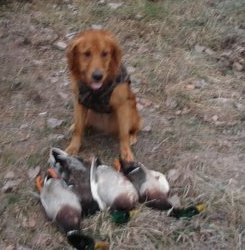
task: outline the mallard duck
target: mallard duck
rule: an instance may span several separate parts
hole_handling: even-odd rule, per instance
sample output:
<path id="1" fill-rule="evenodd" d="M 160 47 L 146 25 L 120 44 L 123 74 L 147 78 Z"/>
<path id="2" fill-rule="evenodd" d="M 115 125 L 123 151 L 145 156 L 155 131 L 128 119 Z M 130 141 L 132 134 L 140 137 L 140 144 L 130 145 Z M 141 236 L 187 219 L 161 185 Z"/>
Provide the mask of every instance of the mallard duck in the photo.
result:
<path id="1" fill-rule="evenodd" d="M 36 182 L 37 187 L 40 192 L 40 197 L 41 203 L 49 219 L 55 222 L 58 226 L 66 235 L 69 243 L 75 248 L 80 250 L 89 249 L 99 249 L 103 250 L 108 249 L 108 244 L 105 242 L 95 242 L 95 240 L 89 236 L 83 234 L 79 231 L 81 216 L 81 210 L 82 210 L 79 198 L 73 191 L 71 191 L 63 179 L 58 179 L 58 176 L 54 169 L 49 169 L 48 174 L 43 181 L 42 177 L 40 176 L 37 177 Z"/>
<path id="2" fill-rule="evenodd" d="M 172 206 L 168 200 L 168 195 L 170 187 L 168 182 L 163 174 L 159 172 L 152 170 L 147 169 L 142 163 L 138 162 L 127 162 L 121 159 L 114 162 L 115 167 L 125 175 L 132 183 L 138 192 L 140 202 L 145 202 L 146 206 L 153 208 L 162 210 L 166 210 L 172 208 Z"/>
<path id="3" fill-rule="evenodd" d="M 70 156 L 64 151 L 58 148 L 51 148 L 50 153 L 49 161 L 52 167 L 56 169 L 59 174 L 79 197 L 82 207 L 82 211 L 83 215 L 89 215 L 93 214 L 97 211 L 100 211 L 97 203 L 93 198 L 91 191 L 90 182 L 90 169 L 91 163 L 80 158 L 74 156 Z"/>
<path id="4" fill-rule="evenodd" d="M 113 167 L 102 164 L 99 159 L 93 158 L 90 171 L 90 177 L 91 189 L 93 197 L 97 202 L 101 210 L 109 209 L 111 212 L 113 221 L 117 223 L 123 223 L 128 221 L 130 217 L 130 211 L 135 208 L 138 200 L 138 195 L 136 190 L 131 182 L 121 173 L 116 171 Z"/>

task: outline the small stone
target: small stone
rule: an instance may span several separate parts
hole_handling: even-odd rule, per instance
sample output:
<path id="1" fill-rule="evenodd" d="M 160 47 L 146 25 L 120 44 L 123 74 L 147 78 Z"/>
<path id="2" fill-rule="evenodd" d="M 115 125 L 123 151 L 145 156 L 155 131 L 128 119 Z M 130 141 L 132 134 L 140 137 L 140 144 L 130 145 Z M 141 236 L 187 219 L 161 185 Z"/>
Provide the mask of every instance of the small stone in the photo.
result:
<path id="1" fill-rule="evenodd" d="M 98 3 L 99 5 L 103 5 L 107 3 L 106 2 L 105 0 L 99 0 Z"/>
<path id="2" fill-rule="evenodd" d="M 235 105 L 235 107 L 239 110 L 237 111 L 244 112 L 245 112 L 245 105 L 238 103 L 233 104 Z"/>
<path id="3" fill-rule="evenodd" d="M 180 110 L 178 110 L 174 113 L 177 115 L 181 115 L 182 113 L 182 111 Z"/>
<path id="4" fill-rule="evenodd" d="M 135 17 L 136 20 L 141 20 L 144 16 L 140 14 L 137 14 Z"/>
<path id="5" fill-rule="evenodd" d="M 28 128 L 28 124 L 26 123 L 27 124 L 22 124 L 20 127 L 20 129 L 24 129 Z"/>
<path id="6" fill-rule="evenodd" d="M 135 72 L 136 70 L 136 68 L 131 66 L 128 66 L 127 69 L 128 73 L 131 74 Z"/>
<path id="7" fill-rule="evenodd" d="M 47 114 L 47 112 L 42 112 L 37 115 L 41 116 L 46 116 Z"/>
<path id="8" fill-rule="evenodd" d="M 211 118 L 215 123 L 217 121 L 219 117 L 217 115 L 213 115 Z"/>
<path id="9" fill-rule="evenodd" d="M 207 84 L 207 83 L 204 79 L 200 79 L 200 80 L 195 81 L 195 86 L 194 84 L 195 88 L 200 89 L 204 88 Z"/>
<path id="10" fill-rule="evenodd" d="M 63 122 L 63 120 L 61 120 L 54 118 L 49 118 L 47 121 L 48 128 L 49 127 L 55 129 L 53 128 L 57 128 L 61 126 Z"/>
<path id="11" fill-rule="evenodd" d="M 9 173 L 8 171 L 4 177 L 4 179 L 14 179 L 15 177 L 15 173 L 13 171 L 9 171 Z"/>
<path id="12" fill-rule="evenodd" d="M 8 180 L 2 188 L 2 192 L 6 193 L 9 192 L 16 190 L 17 186 L 20 184 L 21 180 L 19 179 L 17 180 Z"/>
<path id="13" fill-rule="evenodd" d="M 145 126 L 142 130 L 144 132 L 151 132 L 152 129 L 151 125 L 149 125 Z"/>
<path id="14" fill-rule="evenodd" d="M 23 227 L 28 228 L 34 228 L 36 225 L 36 220 L 33 218 L 24 218 L 22 223 Z"/>
<path id="15" fill-rule="evenodd" d="M 14 90 L 21 89 L 23 84 L 21 81 L 17 80 L 13 82 L 11 86 L 11 89 Z"/>
<path id="16" fill-rule="evenodd" d="M 63 100 L 67 100 L 68 96 L 69 95 L 63 92 L 58 92 L 58 94 Z"/>
<path id="17" fill-rule="evenodd" d="M 5 248 L 3 249 L 6 250 L 15 250 L 15 246 L 14 245 L 10 245 Z"/>
<path id="18" fill-rule="evenodd" d="M 140 101 L 140 102 L 144 107 L 148 107 L 152 105 L 153 104 L 152 101 L 149 100 L 145 98 L 141 98 Z"/>
<path id="19" fill-rule="evenodd" d="M 192 84 L 187 84 L 186 87 L 186 89 L 191 90 L 195 89 L 195 86 Z"/>
<path id="20" fill-rule="evenodd" d="M 213 56 L 217 53 L 215 51 L 209 48 L 207 48 L 206 50 L 205 48 L 205 53 L 209 55 L 209 56 Z"/>
<path id="21" fill-rule="evenodd" d="M 178 105 L 179 104 L 175 101 L 177 100 L 172 99 L 174 98 L 168 97 L 166 101 L 166 106 L 171 109 L 173 109 L 177 107 Z"/>
<path id="22" fill-rule="evenodd" d="M 115 10 L 119 8 L 121 5 L 122 7 L 122 3 L 108 3 L 108 5 L 111 9 Z"/>
<path id="23" fill-rule="evenodd" d="M 240 72 L 243 71 L 243 65 L 239 64 L 241 63 L 235 62 L 234 62 L 232 66 L 233 70 L 236 71 Z"/>
<path id="24" fill-rule="evenodd" d="M 32 61 L 35 66 L 40 66 L 44 65 L 44 62 L 40 60 L 34 60 Z"/>
<path id="25" fill-rule="evenodd" d="M 67 45 L 65 42 L 61 41 L 58 41 L 53 44 L 54 48 L 58 49 L 59 50 L 64 51 L 66 49 Z"/>
<path id="26" fill-rule="evenodd" d="M 132 86 L 132 90 L 135 94 L 139 93 L 140 89 L 141 88 L 133 87 Z"/>
<path id="27" fill-rule="evenodd" d="M 49 138 L 50 141 L 56 141 L 57 142 L 62 140 L 66 137 L 62 134 L 52 134 L 54 135 L 50 135 Z"/>
<path id="28" fill-rule="evenodd" d="M 207 47 L 203 46 L 196 44 L 194 48 L 198 53 L 202 53 L 203 52 L 207 49 L 205 48 Z"/>
<path id="29" fill-rule="evenodd" d="M 142 105 L 139 103 L 137 103 L 137 107 L 138 111 L 142 111 L 144 109 L 143 105 Z"/>
<path id="30" fill-rule="evenodd" d="M 40 170 L 40 166 L 36 166 L 35 168 L 32 168 L 28 170 L 28 177 L 32 180 L 33 180 L 37 177 L 40 172 L 41 168 Z"/>
<path id="31" fill-rule="evenodd" d="M 100 24 L 93 24 L 91 27 L 93 29 L 100 30 L 104 27 Z"/>

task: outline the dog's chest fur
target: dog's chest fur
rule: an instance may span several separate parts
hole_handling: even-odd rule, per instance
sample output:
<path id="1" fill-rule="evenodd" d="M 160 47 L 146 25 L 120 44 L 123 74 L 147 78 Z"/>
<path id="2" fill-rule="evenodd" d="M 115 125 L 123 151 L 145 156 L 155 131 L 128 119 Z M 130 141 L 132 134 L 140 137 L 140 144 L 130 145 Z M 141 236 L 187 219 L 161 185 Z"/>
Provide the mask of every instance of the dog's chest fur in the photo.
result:
<path id="1" fill-rule="evenodd" d="M 130 83 L 130 78 L 125 67 L 122 65 L 120 68 L 119 74 L 117 76 L 114 81 L 108 82 L 105 86 L 100 89 L 96 91 L 95 91 L 89 87 L 81 81 L 79 83 L 79 102 L 89 109 L 99 113 L 110 113 L 112 112 L 112 108 L 110 105 L 110 98 L 113 91 L 115 87 L 119 84 L 127 82 L 129 85 Z"/>

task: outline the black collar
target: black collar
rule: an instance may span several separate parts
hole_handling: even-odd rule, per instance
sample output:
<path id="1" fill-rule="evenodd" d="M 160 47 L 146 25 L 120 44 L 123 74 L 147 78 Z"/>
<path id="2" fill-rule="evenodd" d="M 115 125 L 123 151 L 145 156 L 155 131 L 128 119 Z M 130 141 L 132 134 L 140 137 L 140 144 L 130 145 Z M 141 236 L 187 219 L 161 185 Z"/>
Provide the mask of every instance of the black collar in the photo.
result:
<path id="1" fill-rule="evenodd" d="M 130 83 L 130 78 L 125 67 L 122 65 L 119 73 L 116 77 L 114 81 L 112 81 L 108 82 L 105 86 L 96 91 L 92 89 L 85 84 L 81 81 L 78 82 L 79 86 L 79 102 L 89 109 L 91 109 L 96 112 L 101 113 L 111 113 L 112 109 L 109 103 L 111 95 L 115 87 L 119 84 L 127 82 L 129 85 Z"/>

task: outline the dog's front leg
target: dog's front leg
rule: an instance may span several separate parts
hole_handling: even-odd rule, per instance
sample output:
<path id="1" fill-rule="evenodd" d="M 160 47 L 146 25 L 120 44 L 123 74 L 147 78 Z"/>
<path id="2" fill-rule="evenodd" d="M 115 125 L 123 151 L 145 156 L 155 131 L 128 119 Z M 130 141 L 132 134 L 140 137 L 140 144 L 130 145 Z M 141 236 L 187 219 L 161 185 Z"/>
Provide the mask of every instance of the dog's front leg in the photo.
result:
<path id="1" fill-rule="evenodd" d="M 74 103 L 74 123 L 72 139 L 70 144 L 65 150 L 68 154 L 75 155 L 78 153 L 81 145 L 85 127 L 85 123 L 87 115 L 87 108 L 86 108 L 77 101 L 79 100 L 75 100 Z"/>
<path id="2" fill-rule="evenodd" d="M 123 104 L 116 110 L 119 132 L 120 150 L 120 151 L 122 159 L 126 160 L 127 161 L 133 161 L 134 159 L 133 153 L 132 152 L 130 148 L 130 137 L 129 133 L 130 129 L 130 108 L 128 104 L 128 102 L 127 102 Z"/>

